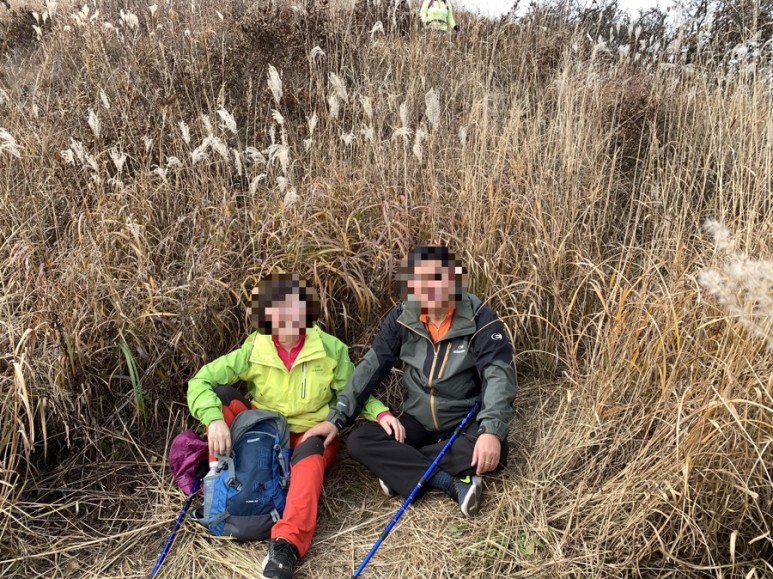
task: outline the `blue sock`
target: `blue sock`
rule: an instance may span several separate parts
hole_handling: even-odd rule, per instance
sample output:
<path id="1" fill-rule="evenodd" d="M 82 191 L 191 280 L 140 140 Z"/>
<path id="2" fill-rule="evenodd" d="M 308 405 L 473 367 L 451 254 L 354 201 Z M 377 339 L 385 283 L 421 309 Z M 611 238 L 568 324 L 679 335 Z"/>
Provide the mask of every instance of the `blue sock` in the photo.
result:
<path id="1" fill-rule="evenodd" d="M 438 470 L 427 482 L 427 487 L 439 489 L 443 491 L 448 495 L 453 497 L 454 491 L 454 476 L 443 470 Z"/>

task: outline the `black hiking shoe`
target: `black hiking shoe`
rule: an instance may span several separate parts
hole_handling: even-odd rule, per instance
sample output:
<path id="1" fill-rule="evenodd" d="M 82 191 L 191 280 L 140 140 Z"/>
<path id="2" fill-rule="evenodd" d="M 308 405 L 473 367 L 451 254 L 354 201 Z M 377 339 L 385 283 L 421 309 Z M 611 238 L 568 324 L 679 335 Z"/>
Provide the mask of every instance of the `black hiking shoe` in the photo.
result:
<path id="1" fill-rule="evenodd" d="M 264 560 L 262 574 L 263 579 L 292 579 L 294 566 L 297 561 L 298 557 L 296 548 L 290 543 L 283 539 L 273 539 L 269 541 L 268 554 Z"/>
<path id="2" fill-rule="evenodd" d="M 455 479 L 453 484 L 454 488 L 455 499 L 459 505 L 461 511 L 464 515 L 469 517 L 477 515 L 480 509 L 483 486 L 481 476 L 467 476 Z"/>

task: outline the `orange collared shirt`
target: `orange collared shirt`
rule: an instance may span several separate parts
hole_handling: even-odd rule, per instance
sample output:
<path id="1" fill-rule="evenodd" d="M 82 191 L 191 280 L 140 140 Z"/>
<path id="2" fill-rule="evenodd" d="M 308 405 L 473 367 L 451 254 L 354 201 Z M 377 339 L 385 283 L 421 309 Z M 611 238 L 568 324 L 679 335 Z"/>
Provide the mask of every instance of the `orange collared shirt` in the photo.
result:
<path id="1" fill-rule="evenodd" d="M 434 324 L 430 319 L 428 313 L 422 313 L 419 318 L 422 323 L 424 324 L 430 335 L 434 343 L 438 343 L 448 332 L 451 326 L 455 311 L 455 306 L 450 306 L 445 317 L 439 327 L 434 325 Z"/>

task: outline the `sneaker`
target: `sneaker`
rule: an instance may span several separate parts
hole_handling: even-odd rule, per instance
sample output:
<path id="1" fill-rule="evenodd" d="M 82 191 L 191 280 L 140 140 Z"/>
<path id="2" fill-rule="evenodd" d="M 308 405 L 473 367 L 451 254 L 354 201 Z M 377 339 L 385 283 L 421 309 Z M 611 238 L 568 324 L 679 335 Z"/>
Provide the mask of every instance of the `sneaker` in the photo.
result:
<path id="1" fill-rule="evenodd" d="M 398 493 L 389 487 L 387 485 L 382 479 L 379 479 L 379 484 L 382 491 L 387 497 L 393 497 L 397 496 Z"/>
<path id="2" fill-rule="evenodd" d="M 294 566 L 298 558 L 297 552 L 294 546 L 284 539 L 273 539 L 269 541 L 268 554 L 263 563 L 262 575 L 263 579 L 292 579 Z"/>
<path id="3" fill-rule="evenodd" d="M 468 476 L 454 479 L 454 490 L 457 501 L 463 514 L 469 517 L 474 516 L 479 513 L 483 487 L 482 486 L 482 478 L 478 476 Z"/>

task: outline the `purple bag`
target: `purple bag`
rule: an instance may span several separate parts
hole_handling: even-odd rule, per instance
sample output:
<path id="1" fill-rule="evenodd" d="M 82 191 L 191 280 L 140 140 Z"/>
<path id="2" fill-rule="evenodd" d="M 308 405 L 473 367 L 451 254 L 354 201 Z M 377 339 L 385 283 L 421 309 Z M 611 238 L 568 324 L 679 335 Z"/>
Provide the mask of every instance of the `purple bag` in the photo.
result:
<path id="1" fill-rule="evenodd" d="M 207 442 L 192 430 L 186 430 L 175 437 L 170 447 L 169 454 L 169 465 L 177 485 L 185 494 L 190 494 L 197 476 L 197 472 L 207 464 L 209 455 Z"/>

